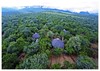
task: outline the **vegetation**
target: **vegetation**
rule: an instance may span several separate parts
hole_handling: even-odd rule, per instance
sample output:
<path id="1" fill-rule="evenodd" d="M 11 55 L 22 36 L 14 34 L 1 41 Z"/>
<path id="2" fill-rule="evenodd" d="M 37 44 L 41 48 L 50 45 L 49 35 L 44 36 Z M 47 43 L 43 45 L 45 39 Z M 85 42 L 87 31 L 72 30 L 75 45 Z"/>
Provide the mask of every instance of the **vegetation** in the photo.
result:
<path id="1" fill-rule="evenodd" d="M 13 68 L 17 65 L 15 64 L 18 64 L 18 59 L 16 55 L 17 54 L 5 54 L 2 59 L 4 60 L 2 61 L 3 63 L 2 62 L 3 68 L 4 69 L 15 69 Z"/>
<path id="2" fill-rule="evenodd" d="M 58 55 L 62 54 L 63 50 L 62 48 L 54 48 L 53 53 L 55 56 L 60 56 Z"/>
<path id="3" fill-rule="evenodd" d="M 86 56 L 79 56 L 76 61 L 76 64 L 77 68 L 82 69 L 95 69 L 97 67 L 95 63 L 90 57 Z"/>
<path id="4" fill-rule="evenodd" d="M 51 68 L 54 69 L 60 69 L 61 68 L 61 64 L 57 63 L 57 64 L 52 65 Z"/>
<path id="5" fill-rule="evenodd" d="M 48 62 L 49 64 L 48 59 L 48 58 L 46 54 L 38 54 L 40 55 L 36 54 L 38 55 L 34 55 L 25 59 L 19 66 L 19 68 L 24 69 L 44 69 L 48 67 Z"/>
<path id="6" fill-rule="evenodd" d="M 63 68 L 66 69 L 74 69 L 75 68 L 75 64 L 71 64 L 70 62 L 66 61 L 64 61 L 64 65 Z"/>
<path id="7" fill-rule="evenodd" d="M 46 11 L 42 11 L 44 12 L 39 12 L 15 13 L 7 13 L 2 15 L 2 68 L 5 69 L 45 69 L 49 68 L 54 69 L 78 69 L 96 69 L 97 67 L 97 63 L 94 62 L 99 58 L 94 55 L 98 56 L 98 48 L 93 48 L 92 49 L 91 44 L 95 44 L 98 45 L 98 15 L 94 15 L 90 14 L 88 15 L 84 15 L 66 12 L 60 12 Z M 75 55 L 79 57 L 73 62 L 76 64 L 72 64 L 69 62 L 65 61 L 63 64 L 63 67 L 60 63 L 56 63 L 53 65 L 49 65 L 51 64 L 50 61 L 51 57 L 54 56 L 59 58 L 60 55 Z M 94 59 L 95 61 L 91 60 Z M 59 59 L 58 62 L 60 62 Z"/>
<path id="8" fill-rule="evenodd" d="M 66 52 L 69 54 L 75 53 L 73 54 L 78 53 L 79 53 L 79 52 L 81 49 L 81 41 L 79 37 L 80 36 L 74 36 L 76 37 L 71 37 L 67 43 L 66 46 Z"/>
<path id="9" fill-rule="evenodd" d="M 69 54 L 77 54 L 77 55 L 82 53 L 86 55 L 88 55 L 89 52 L 87 51 L 90 51 L 91 48 L 89 47 L 90 43 L 88 40 L 81 36 L 77 35 L 75 36 L 70 38 L 65 46 L 65 52 Z"/>

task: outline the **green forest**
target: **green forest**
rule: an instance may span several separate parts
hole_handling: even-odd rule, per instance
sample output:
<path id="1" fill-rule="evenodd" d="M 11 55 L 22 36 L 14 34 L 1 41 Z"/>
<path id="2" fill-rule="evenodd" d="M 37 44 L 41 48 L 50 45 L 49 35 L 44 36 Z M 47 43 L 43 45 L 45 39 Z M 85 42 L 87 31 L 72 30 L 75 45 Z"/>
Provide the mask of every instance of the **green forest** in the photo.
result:
<path id="1" fill-rule="evenodd" d="M 2 14 L 2 69 L 98 69 L 98 15 L 94 15 L 90 14 L 86 15 L 72 13 L 66 12 L 62 12 L 46 11 L 42 11 L 44 12 L 24 13 L 10 13 Z"/>

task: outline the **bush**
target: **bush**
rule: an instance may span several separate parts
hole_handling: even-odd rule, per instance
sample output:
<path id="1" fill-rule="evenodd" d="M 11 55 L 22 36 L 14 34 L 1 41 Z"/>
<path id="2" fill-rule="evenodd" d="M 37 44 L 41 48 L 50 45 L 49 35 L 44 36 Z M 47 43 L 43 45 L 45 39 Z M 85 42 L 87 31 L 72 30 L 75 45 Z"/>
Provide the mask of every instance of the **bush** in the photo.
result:
<path id="1" fill-rule="evenodd" d="M 40 47 L 39 51 L 41 52 L 45 52 L 45 50 L 50 49 L 51 45 L 50 43 L 50 39 L 45 37 L 46 38 L 42 38 L 38 40 L 40 41 L 38 42 Z"/>
<path id="2" fill-rule="evenodd" d="M 63 68 L 66 69 L 74 69 L 75 68 L 75 64 L 72 64 L 67 61 L 64 61 L 64 65 Z"/>
<path id="3" fill-rule="evenodd" d="M 47 34 L 48 37 L 53 38 L 54 34 L 52 31 L 48 31 Z"/>
<path id="4" fill-rule="evenodd" d="M 88 56 L 95 58 L 98 58 L 98 48 L 90 48 L 89 53 L 88 51 Z"/>
<path id="5" fill-rule="evenodd" d="M 23 51 L 28 54 L 32 54 L 32 55 L 38 52 L 39 48 L 39 47 L 38 43 L 32 43 L 32 44 L 27 47 L 28 46 L 24 47 L 24 50 Z"/>
<path id="6" fill-rule="evenodd" d="M 11 42 L 7 48 L 7 52 L 10 53 L 18 53 L 18 47 L 16 47 L 16 42 Z"/>
<path id="7" fill-rule="evenodd" d="M 9 28 L 4 32 L 4 36 L 3 34 L 4 38 L 10 37 L 8 36 L 12 34 L 13 34 L 15 30 L 11 28 Z"/>
<path id="8" fill-rule="evenodd" d="M 86 40 L 84 37 L 80 36 L 79 37 L 81 41 L 81 51 L 87 53 L 89 52 L 89 47 L 90 43 L 87 38 Z"/>
<path id="9" fill-rule="evenodd" d="M 7 49 L 8 45 L 9 47 L 9 41 L 7 37 L 6 39 L 2 40 L 2 49 L 5 49 L 3 50 Z"/>
<path id="10" fill-rule="evenodd" d="M 78 54 L 81 49 L 81 41 L 79 37 L 80 36 L 74 36 L 76 37 L 71 37 L 67 43 L 68 44 L 65 44 L 66 49 L 65 47 L 65 49 L 68 54 L 74 54 L 72 53 Z"/>
<path id="11" fill-rule="evenodd" d="M 5 54 L 4 56 L 3 54 L 2 63 L 2 68 L 5 69 L 14 69 L 17 63 L 18 63 L 18 59 L 16 58 L 18 58 L 16 54 Z"/>
<path id="12" fill-rule="evenodd" d="M 24 69 L 43 69 L 47 68 L 49 63 L 48 58 L 48 57 L 44 52 L 43 54 L 39 54 L 31 56 L 25 59 L 19 66 L 19 68 Z"/>
<path id="13" fill-rule="evenodd" d="M 61 64 L 59 63 L 55 64 L 54 63 L 51 67 L 51 69 L 61 69 Z"/>
<path id="14" fill-rule="evenodd" d="M 8 38 L 9 42 L 16 41 L 16 35 L 14 34 L 10 35 Z"/>
<path id="15" fill-rule="evenodd" d="M 24 27 L 25 28 L 21 31 L 26 39 L 28 37 L 31 35 L 31 31 L 30 28 L 26 27 Z"/>
<path id="16" fill-rule="evenodd" d="M 62 55 L 63 49 L 61 48 L 54 48 L 53 50 L 53 54 L 57 56 L 59 56 L 61 53 Z"/>
<path id="17" fill-rule="evenodd" d="M 76 67 L 79 69 L 96 69 L 97 67 L 95 63 L 91 58 L 87 56 L 83 56 L 83 54 L 81 57 L 81 55 L 77 58 L 76 63 Z"/>
<path id="18" fill-rule="evenodd" d="M 21 36 L 20 38 L 18 38 L 16 42 L 12 41 L 14 42 L 10 42 L 10 44 L 7 48 L 7 52 L 10 53 L 17 53 L 18 54 L 23 51 L 24 47 L 27 46 L 28 43 L 26 42 L 25 41 Z"/>
<path id="19" fill-rule="evenodd" d="M 24 40 L 21 36 L 20 38 L 18 38 L 16 42 L 16 46 L 19 52 L 22 52 L 25 46 L 28 46 L 29 43 L 25 41 L 25 38 Z"/>
<path id="20" fill-rule="evenodd" d="M 80 54 L 81 53 L 87 55 L 90 50 L 89 49 L 90 42 L 88 40 L 81 36 L 78 35 L 74 37 L 71 37 L 65 46 L 66 46 L 65 51 L 66 49 L 66 53 L 71 54 Z"/>
<path id="21" fill-rule="evenodd" d="M 51 51 L 47 49 L 45 52 L 48 56 L 49 58 L 51 55 Z"/>

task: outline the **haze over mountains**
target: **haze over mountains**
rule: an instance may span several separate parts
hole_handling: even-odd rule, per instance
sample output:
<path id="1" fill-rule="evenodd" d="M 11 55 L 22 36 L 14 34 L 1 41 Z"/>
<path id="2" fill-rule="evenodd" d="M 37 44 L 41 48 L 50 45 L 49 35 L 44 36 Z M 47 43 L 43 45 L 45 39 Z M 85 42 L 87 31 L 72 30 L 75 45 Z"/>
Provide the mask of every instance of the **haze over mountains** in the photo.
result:
<path id="1" fill-rule="evenodd" d="M 39 12 L 48 11 L 61 12 L 65 12 L 77 14 L 85 14 L 83 15 L 93 14 L 97 15 L 99 13 L 90 13 L 87 11 L 82 11 L 78 13 L 77 12 L 73 12 L 68 10 L 64 10 L 53 8 L 49 8 L 41 6 L 25 6 L 21 7 L 10 7 L 6 8 L 8 7 L 3 7 L 2 9 L 2 13 L 8 13 L 6 12 L 10 13 L 15 12 L 19 13 L 17 12 L 22 13 L 26 13 Z"/>

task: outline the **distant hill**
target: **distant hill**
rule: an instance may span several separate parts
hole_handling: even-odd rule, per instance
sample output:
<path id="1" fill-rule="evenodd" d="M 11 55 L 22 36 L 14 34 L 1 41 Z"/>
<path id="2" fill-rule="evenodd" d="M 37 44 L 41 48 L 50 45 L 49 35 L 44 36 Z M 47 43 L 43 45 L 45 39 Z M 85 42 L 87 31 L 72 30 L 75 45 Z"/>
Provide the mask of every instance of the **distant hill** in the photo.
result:
<path id="1" fill-rule="evenodd" d="M 83 11 L 79 13 L 75 12 L 72 12 L 68 10 L 63 10 L 50 8 L 44 8 L 41 6 L 36 7 L 32 6 L 25 6 L 25 7 L 21 9 L 15 8 L 2 8 L 2 14 L 9 13 L 30 13 L 39 12 L 48 11 L 61 12 L 66 13 L 64 12 L 70 13 L 84 15 L 89 15 L 90 13 L 89 12 L 85 12 Z M 97 16 L 97 13 L 96 14 Z"/>
<path id="2" fill-rule="evenodd" d="M 2 8 L 2 12 L 13 12 L 18 11 L 16 9 L 12 8 Z"/>
<path id="3" fill-rule="evenodd" d="M 33 7 L 26 7 L 21 9 L 13 8 L 2 8 L 2 12 L 36 12 L 49 11 L 62 12 L 70 12 L 71 14 L 71 11 L 66 10 L 62 10 L 49 8 L 36 7 L 32 6 Z"/>
<path id="4" fill-rule="evenodd" d="M 89 14 L 89 12 L 87 12 L 81 11 L 80 14 Z"/>

